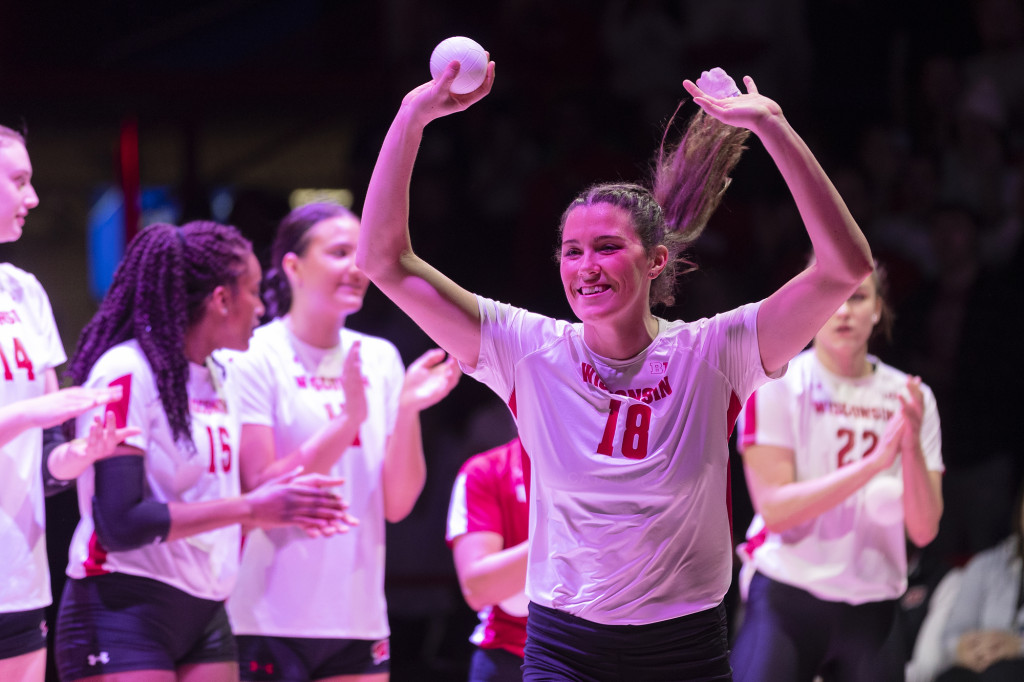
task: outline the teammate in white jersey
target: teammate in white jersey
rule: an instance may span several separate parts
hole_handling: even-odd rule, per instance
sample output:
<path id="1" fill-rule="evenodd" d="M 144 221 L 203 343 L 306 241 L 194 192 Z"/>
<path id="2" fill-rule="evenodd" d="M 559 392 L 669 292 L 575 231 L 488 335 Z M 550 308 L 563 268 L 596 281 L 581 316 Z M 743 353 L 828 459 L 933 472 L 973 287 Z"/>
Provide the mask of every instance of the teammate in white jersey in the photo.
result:
<path id="1" fill-rule="evenodd" d="M 229 375 L 209 357 L 219 347 L 244 350 L 263 309 L 259 294 L 261 271 L 249 244 L 234 227 L 198 221 L 181 227 L 164 224 L 147 227 L 131 243 L 98 312 L 84 330 L 69 370 L 73 378 L 90 386 L 120 386 L 124 397 L 113 406 L 119 425 L 135 426 L 139 432 L 117 447 L 115 456 L 98 461 L 80 477 L 79 500 L 81 520 L 72 539 L 65 588 L 58 617 L 57 658 L 61 679 L 171 681 L 183 676 L 200 681 L 237 678 L 236 651 L 223 603 L 235 582 L 242 523 L 258 526 L 302 525 L 315 534 L 332 532 L 344 518 L 344 507 L 337 495 L 324 488 L 341 482 L 314 473 L 297 479 L 297 472 L 288 473 L 242 496 L 239 484 L 239 408 Z M 79 418 L 80 431 L 89 421 L 89 414 Z"/>
<path id="2" fill-rule="evenodd" d="M 480 89 L 462 96 L 450 92 L 460 64 L 451 62 L 440 77 L 409 92 L 387 135 L 367 191 L 357 261 L 373 282 L 477 378 L 489 385 L 514 410 L 523 444 L 532 461 L 527 591 L 530 601 L 523 679 L 623 680 L 644 679 L 727 679 L 730 675 L 723 599 L 730 581 L 731 551 L 727 498 L 728 439 L 733 418 L 753 389 L 779 374 L 872 269 L 867 242 L 826 175 L 773 101 L 761 96 L 749 77 L 744 95 L 720 69 L 684 86 L 700 107 L 679 147 L 659 153 L 653 188 L 630 184 L 595 185 L 566 208 L 560 227 L 560 272 L 565 295 L 580 324 L 558 321 L 478 297 L 458 286 L 413 254 L 408 232 L 409 184 L 423 130 L 431 120 L 466 108 L 489 93 L 495 76 L 493 62 Z M 697 322 L 669 322 L 653 315 L 651 305 L 671 302 L 684 247 L 696 237 L 716 208 L 749 130 L 757 134 L 790 187 L 818 257 L 817 262 L 762 302 Z"/>
<path id="3" fill-rule="evenodd" d="M 110 451 L 127 432 L 115 430 L 113 418 L 91 424 L 89 437 L 65 443 L 58 425 L 81 413 L 121 397 L 121 389 L 87 389 L 76 387 L 59 391 L 55 368 L 66 360 L 47 296 L 35 276 L 4 262 L 0 266 L 0 438 L 0 544 L 3 548 L 0 570 L 0 680 L 42 681 L 45 677 L 47 629 L 44 610 L 52 601 L 45 537 L 44 485 L 73 479 L 95 459 Z M 22 134 L 0 125 L 0 242 L 13 242 L 20 238 L 27 213 L 40 202 L 31 183 L 32 167 Z M 44 449 L 43 428 L 50 437 Z"/>
<path id="4" fill-rule="evenodd" d="M 757 514 L 740 553 L 744 558 L 744 583 L 750 580 L 745 617 L 731 657 L 737 680 L 811 680 L 818 674 L 829 680 L 903 680 L 904 662 L 896 625 L 897 600 L 907 588 L 906 538 L 923 547 L 935 538 L 942 510 L 941 475 L 943 470 L 939 418 L 934 396 L 926 384 L 885 364 L 867 352 L 872 332 L 888 325 L 890 315 L 884 304 L 884 271 L 876 270 L 840 307 L 816 335 L 813 347 L 793 360 L 785 378 L 758 389 L 743 409 L 739 441 L 751 498 Z"/>
<path id="5" fill-rule="evenodd" d="M 400 522 L 412 509 L 424 485 L 426 472 L 418 413 L 447 395 L 461 376 L 456 364 L 439 350 L 430 351 L 405 370 L 397 349 L 388 341 L 345 328 L 347 316 L 360 310 L 369 282 L 353 263 L 360 222 L 353 213 L 338 204 L 316 203 L 296 208 L 281 221 L 273 244 L 266 293 L 271 322 L 257 330 L 249 350 L 230 359 L 241 393 L 242 486 L 245 491 L 296 466 L 344 479 L 345 498 L 360 524 L 352 532 L 326 539 L 308 539 L 295 529 L 254 530 L 246 538 L 238 582 L 227 608 L 238 640 L 241 675 L 244 680 L 388 680 L 390 667 L 389 634 L 384 588 L 385 522 Z"/>

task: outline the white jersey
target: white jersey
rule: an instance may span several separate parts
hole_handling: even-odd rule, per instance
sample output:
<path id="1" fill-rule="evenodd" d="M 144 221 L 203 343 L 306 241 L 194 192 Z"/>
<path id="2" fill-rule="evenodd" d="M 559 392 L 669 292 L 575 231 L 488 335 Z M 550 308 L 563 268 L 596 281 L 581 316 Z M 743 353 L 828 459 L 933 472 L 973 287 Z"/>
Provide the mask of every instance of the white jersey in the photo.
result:
<path id="1" fill-rule="evenodd" d="M 38 427 L 25 430 L 0 447 L 0 543 L 3 547 L 0 571 L 0 612 L 7 613 L 47 607 L 52 602 L 45 536 L 44 494 L 42 476 L 42 431 Z M 0 377 L 0 406 L 44 395 L 46 372 L 63 363 L 66 359 L 46 293 L 34 276 L 4 262 L 0 267 Z"/>
<path id="2" fill-rule="evenodd" d="M 624 362 L 597 357 L 583 342 L 582 325 L 559 321 L 478 297 L 482 320 L 480 358 L 471 374 L 494 390 L 516 413 L 520 437 L 532 461 L 527 592 L 533 602 L 603 624 L 647 624 L 712 608 L 722 602 L 731 580 L 731 533 L 727 499 L 728 437 L 744 399 L 767 378 L 760 360 L 756 336 L 757 303 L 695 323 L 659 321 L 658 335 L 643 352 Z"/>
<path id="3" fill-rule="evenodd" d="M 760 388 L 746 405 L 740 419 L 739 449 L 752 444 L 783 447 L 794 451 L 795 479 L 799 481 L 821 478 L 867 455 L 877 447 L 888 421 L 899 409 L 898 395 L 906 390 L 907 375 L 869 356 L 875 370 L 867 377 L 852 379 L 835 375 L 824 368 L 812 348 L 793 359 L 786 378 Z M 858 604 L 899 598 L 907 587 L 907 572 L 904 523 L 880 523 L 865 507 L 866 486 L 819 516 L 783 533 L 766 532 L 761 518 L 756 515 L 741 555 L 760 573 L 777 581 L 804 589 L 820 599 Z M 934 394 L 923 384 L 924 410 L 920 439 L 928 470 L 943 471 L 940 427 Z M 879 476 L 901 479 L 900 459 Z"/>
<path id="4" fill-rule="evenodd" d="M 305 344 L 292 335 L 279 318 L 256 330 L 247 353 L 231 354 L 232 378 L 237 378 L 243 403 L 242 422 L 273 427 L 276 457 L 287 456 L 344 409 L 345 397 L 340 378 L 345 355 L 356 340 L 360 341 L 361 369 L 366 382 L 368 413 L 355 442 L 332 467 L 331 474 L 346 479 L 340 492 L 360 524 L 345 534 L 312 540 L 299 528 L 256 529 L 246 536 L 238 585 L 227 604 L 233 630 L 238 634 L 319 638 L 383 639 L 389 635 L 384 587 L 385 527 L 382 470 L 387 440 L 394 428 L 405 370 L 397 350 L 389 341 L 342 328 L 337 348 L 324 350 Z"/>
<path id="5" fill-rule="evenodd" d="M 158 392 L 153 371 L 137 341 L 131 339 L 108 350 L 95 363 L 84 385 L 92 387 L 123 386 L 123 399 L 109 407 L 116 413 L 118 425 L 137 427 L 142 432 L 125 440 L 126 444 L 143 450 L 147 493 L 155 501 L 192 503 L 240 496 L 238 461 L 240 429 L 239 414 L 231 381 L 222 381 L 219 395 L 207 367 L 190 363 L 187 388 L 194 452 L 183 442 L 175 442 Z M 117 572 L 158 580 L 199 598 L 218 601 L 226 599 L 236 579 L 241 533 L 239 523 L 169 542 L 156 543 L 126 551 L 106 551 L 95 532 L 92 511 L 95 477 L 91 466 L 78 479 L 79 510 L 82 517 L 72 538 L 67 575 L 74 578 Z M 84 436 L 98 409 L 78 417 L 78 435 Z"/>

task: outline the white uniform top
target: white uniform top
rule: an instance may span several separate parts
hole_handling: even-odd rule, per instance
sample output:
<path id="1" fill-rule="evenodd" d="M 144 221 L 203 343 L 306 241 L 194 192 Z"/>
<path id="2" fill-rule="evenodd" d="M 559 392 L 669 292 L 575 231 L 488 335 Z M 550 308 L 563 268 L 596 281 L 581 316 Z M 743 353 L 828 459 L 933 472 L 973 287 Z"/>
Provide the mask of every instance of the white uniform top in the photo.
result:
<path id="1" fill-rule="evenodd" d="M 174 440 L 160 398 L 151 366 L 136 340 L 129 340 L 106 351 L 94 365 L 84 386 L 122 385 L 123 399 L 109 408 L 116 413 L 118 425 L 140 427 L 141 433 L 124 441 L 144 451 L 146 494 L 160 502 L 198 502 L 240 496 L 238 465 L 240 427 L 237 400 L 230 381 L 223 381 L 219 396 L 206 366 L 190 363 L 187 389 L 195 451 Z M 106 551 L 95 532 L 92 511 L 95 476 L 91 466 L 78 479 L 78 494 L 81 519 L 72 538 L 67 575 L 74 578 L 117 572 L 158 580 L 199 598 L 218 601 L 226 599 L 235 582 L 241 538 L 240 525 L 234 524 L 170 542 L 155 543 L 123 552 Z M 81 437 L 100 410 L 94 410 L 79 417 L 77 431 Z"/>
<path id="2" fill-rule="evenodd" d="M 756 336 L 757 303 L 695 323 L 659 321 L 659 334 L 646 349 L 626 362 L 597 357 L 584 343 L 581 324 L 570 324 L 478 297 L 482 320 L 480 357 L 472 375 L 492 388 L 516 413 L 520 436 L 532 462 L 527 593 L 533 602 L 603 624 L 647 624 L 713 608 L 722 601 L 730 584 L 732 547 L 727 493 L 728 437 L 743 401 L 766 378 L 760 359 Z"/>
<path id="3" fill-rule="evenodd" d="M 795 480 L 817 479 L 867 455 L 877 446 L 889 420 L 899 409 L 898 394 L 906 390 L 907 375 L 868 356 L 875 369 L 868 377 L 852 379 L 835 375 L 825 369 L 811 349 L 796 356 L 785 379 L 760 388 L 745 406 L 740 421 L 739 449 L 751 444 L 777 446 L 794 450 Z M 866 486 L 819 516 L 783 533 L 766 532 L 761 517 L 755 516 L 742 556 L 759 572 L 773 579 L 805 590 L 821 599 L 856 604 L 899 598 L 907 587 L 907 574 L 904 524 L 877 522 L 865 508 Z M 940 424 L 933 392 L 923 384 L 924 410 L 920 439 L 928 470 L 942 471 Z M 900 459 L 879 476 L 901 478 Z"/>
<path id="4" fill-rule="evenodd" d="M 47 607 L 52 602 L 45 537 L 44 494 L 42 476 L 42 431 L 38 427 L 23 431 L 0 448 L 0 557 L 0 612 L 7 613 Z M 45 394 L 45 372 L 63 363 L 66 359 L 46 293 L 34 276 L 9 264 L 2 263 L 0 269 L 0 404 L 5 405 Z"/>
<path id="5" fill-rule="evenodd" d="M 382 639 L 389 635 L 384 587 L 385 555 L 385 527 L 382 470 L 387 440 L 394 428 L 405 369 L 396 348 L 388 341 L 342 328 L 338 347 L 326 350 L 307 345 L 292 335 L 279 318 L 256 330 L 247 353 L 231 355 L 233 378 L 237 378 L 243 406 L 242 423 L 273 426 L 276 457 L 286 457 L 344 408 L 345 398 L 340 378 L 344 358 L 354 341 L 361 341 L 361 369 L 366 381 L 368 413 L 356 441 L 332 467 L 331 474 L 345 479 L 341 493 L 360 524 L 345 534 L 311 540 L 300 528 L 256 529 L 246 536 L 238 585 L 227 605 L 233 629 L 236 634 L 351 639 Z"/>

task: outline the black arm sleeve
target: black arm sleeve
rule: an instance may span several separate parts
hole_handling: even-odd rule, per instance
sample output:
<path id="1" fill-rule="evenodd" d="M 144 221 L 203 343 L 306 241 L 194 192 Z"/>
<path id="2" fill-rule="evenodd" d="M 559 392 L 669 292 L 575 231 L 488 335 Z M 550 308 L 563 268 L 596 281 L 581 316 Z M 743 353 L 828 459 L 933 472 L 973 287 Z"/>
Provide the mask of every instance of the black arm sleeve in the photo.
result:
<path id="1" fill-rule="evenodd" d="M 75 481 L 58 479 L 51 474 L 48 464 L 51 453 L 55 449 L 69 440 L 64 424 L 43 429 L 42 437 L 43 441 L 42 476 L 45 496 L 49 497 L 63 491 L 73 488 Z"/>
<path id="2" fill-rule="evenodd" d="M 95 480 L 95 490 L 92 502 L 94 523 L 98 538 L 107 551 L 125 551 L 164 541 L 170 530 L 170 516 L 168 504 L 145 497 L 145 473 L 143 457 L 136 455 L 119 455 L 94 462 Z"/>

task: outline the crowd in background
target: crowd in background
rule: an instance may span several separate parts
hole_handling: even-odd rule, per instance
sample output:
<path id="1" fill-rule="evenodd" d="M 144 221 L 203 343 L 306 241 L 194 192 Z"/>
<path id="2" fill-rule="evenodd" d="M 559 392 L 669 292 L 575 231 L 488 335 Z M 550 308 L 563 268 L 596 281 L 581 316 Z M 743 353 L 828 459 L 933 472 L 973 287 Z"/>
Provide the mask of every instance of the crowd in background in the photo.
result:
<path id="1" fill-rule="evenodd" d="M 1024 329 L 1016 310 L 1024 285 L 1020 276 L 1024 217 L 1024 4 L 1018 0 L 884 3 L 878 0 L 667 2 L 517 1 L 494 9 L 466 2 L 433 4 L 394 0 L 375 7 L 360 44 L 361 52 L 373 51 L 391 75 L 366 94 L 353 90 L 352 147 L 346 178 L 359 202 L 399 95 L 425 77 L 426 57 L 418 47 L 424 35 L 448 36 L 451 25 L 488 47 L 502 78 L 490 97 L 466 116 L 438 122 L 420 154 L 411 202 L 420 254 L 470 289 L 550 315 L 567 316 L 552 260 L 537 257 L 539 243 L 555 248 L 553 228 L 569 198 L 592 181 L 645 176 L 660 126 L 684 95 L 680 82 L 716 65 L 739 77 L 747 72 L 782 105 L 820 159 L 890 273 L 891 299 L 896 311 L 896 344 L 872 349 L 885 361 L 920 376 L 935 392 L 942 421 L 945 509 L 938 539 L 918 558 L 925 565 L 958 565 L 1008 535 L 1015 488 L 1024 470 L 1013 426 L 1024 401 L 1014 382 L 1024 374 L 1017 343 Z M 466 457 L 511 437 L 509 417 L 483 387 L 464 381 L 448 400 L 423 415 L 428 484 L 412 515 L 388 535 L 388 585 L 395 668 L 451 670 L 461 666 L 473 617 L 461 601 L 444 538 L 444 519 L 454 474 Z M 723 204 L 692 254 L 701 269 L 687 276 L 686 295 L 662 315 L 693 320 L 765 296 L 802 266 L 810 249 L 791 199 L 764 151 L 754 139 Z M 394 340 L 407 363 L 430 345 L 409 320 L 378 296 L 351 322 L 353 327 Z M 283 198 L 240 187 L 230 221 L 267 252 L 270 227 L 287 211 Z M 740 534 L 751 514 L 738 461 L 733 471 L 735 527 Z M 202 185 L 181 183 L 184 211 L 202 212 Z M 56 310 L 62 295 L 51 288 Z M 50 549 L 60 567 L 61 550 Z M 684 103 L 683 118 L 696 110 Z"/>

